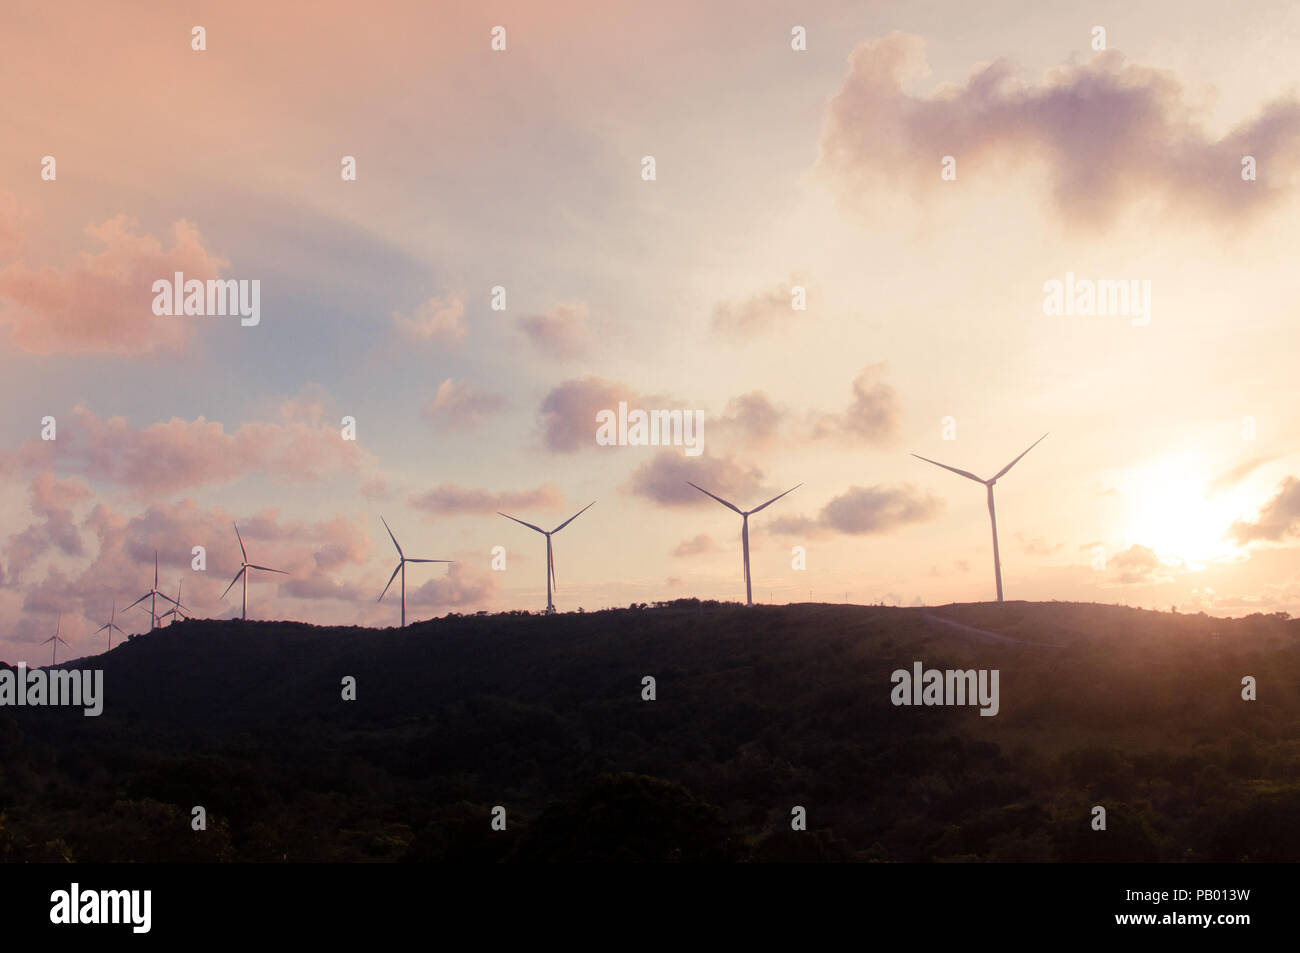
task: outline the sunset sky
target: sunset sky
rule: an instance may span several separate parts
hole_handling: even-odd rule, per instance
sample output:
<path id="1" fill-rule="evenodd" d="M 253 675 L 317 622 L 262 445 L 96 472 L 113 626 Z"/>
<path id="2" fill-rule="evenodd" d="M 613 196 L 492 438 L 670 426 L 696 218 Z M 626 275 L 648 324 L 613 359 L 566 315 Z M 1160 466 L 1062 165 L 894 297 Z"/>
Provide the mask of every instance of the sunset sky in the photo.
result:
<path id="1" fill-rule="evenodd" d="M 1230 615 L 1300 609 L 1300 420 L 1292 409 L 1300 347 L 1297 191 L 1300 176 L 1300 9 L 1294 3 L 1091 3 L 1086 11 L 1028 3 L 546 3 L 319 5 L 15 2 L 0 12 L 0 520 L 0 660 L 46 662 L 58 614 L 73 657 L 104 650 L 94 629 L 149 588 L 157 548 L 162 582 L 199 616 L 237 616 L 240 587 L 218 598 L 238 568 L 237 520 L 253 561 L 291 572 L 251 580 L 249 617 L 395 626 L 398 601 L 375 602 L 396 561 L 381 513 L 410 555 L 458 562 L 408 568 L 408 617 L 545 606 L 545 542 L 496 510 L 551 528 L 594 499 L 598 504 L 555 538 L 558 608 L 589 609 L 685 596 L 743 600 L 739 518 L 685 485 L 690 479 L 747 509 L 801 481 L 803 486 L 751 521 L 754 601 L 940 603 L 993 599 L 992 555 L 984 490 L 909 456 L 911 451 L 987 476 L 1050 432 L 997 486 L 998 526 L 1007 599 L 1094 601 Z M 244 328 L 236 316 L 155 316 L 152 283 L 174 275 L 260 281 L 261 324 Z M 704 451 L 595 444 L 595 414 L 622 401 L 634 408 L 704 411 Z M 1151 318 L 1044 314 L 1045 282 L 1079 278 L 1150 281 Z M 120 622 L 132 633 L 149 628 L 139 607 Z M 793 286 L 807 288 L 807 311 L 791 309 Z M 506 547 L 507 570 L 491 569 L 492 547 Z M 207 548 L 207 571 L 190 570 L 197 545 Z M 341 178 L 342 157 L 356 157 L 356 181 Z M 490 49 L 496 25 L 506 27 L 507 50 Z M 41 440 L 43 417 L 56 418 L 57 439 Z M 506 311 L 491 309 L 493 287 L 506 288 Z M 792 50 L 793 27 L 806 28 L 807 50 Z M 793 546 L 806 548 L 807 570 L 792 569 Z M 355 417 L 357 440 L 342 439 L 342 417 Z M 191 49 L 193 26 L 206 30 L 206 50 Z"/>

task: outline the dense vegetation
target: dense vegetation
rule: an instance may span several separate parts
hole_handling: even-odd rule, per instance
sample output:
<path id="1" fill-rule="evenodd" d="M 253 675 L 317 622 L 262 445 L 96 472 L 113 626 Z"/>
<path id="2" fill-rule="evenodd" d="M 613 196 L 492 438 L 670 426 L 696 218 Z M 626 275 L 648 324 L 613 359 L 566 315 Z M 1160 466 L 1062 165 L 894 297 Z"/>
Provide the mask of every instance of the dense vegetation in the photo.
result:
<path id="1" fill-rule="evenodd" d="M 451 616 L 396 630 L 329 628 L 283 623 L 190 621 L 132 639 L 111 652 L 64 666 L 103 668 L 106 702 L 98 719 L 75 710 L 0 708 L 0 858 L 11 861 L 238 860 L 242 861 L 865 860 L 1295 860 L 1300 852 L 1300 624 L 1280 615 L 1230 620 L 1065 603 L 950 606 L 934 610 L 818 605 L 745 608 L 689 601 L 667 606 L 554 616 Z M 976 708 L 892 706 L 890 673 L 916 660 L 934 668 L 999 668 L 1001 713 L 981 718 Z M 1027 642 L 1000 641 L 937 622 L 936 615 Z M 1259 701 L 1240 699 L 1244 675 L 1258 678 Z M 1090 830 L 1091 808 L 1108 809 L 1108 830 Z M 207 808 L 208 830 L 191 831 L 192 806 Z M 789 829 L 794 805 L 807 809 L 807 831 Z M 489 826 L 494 805 L 508 809 L 505 833 Z M 657 678 L 657 700 L 641 700 L 644 675 Z M 343 676 L 357 679 L 357 700 L 341 700 Z"/>

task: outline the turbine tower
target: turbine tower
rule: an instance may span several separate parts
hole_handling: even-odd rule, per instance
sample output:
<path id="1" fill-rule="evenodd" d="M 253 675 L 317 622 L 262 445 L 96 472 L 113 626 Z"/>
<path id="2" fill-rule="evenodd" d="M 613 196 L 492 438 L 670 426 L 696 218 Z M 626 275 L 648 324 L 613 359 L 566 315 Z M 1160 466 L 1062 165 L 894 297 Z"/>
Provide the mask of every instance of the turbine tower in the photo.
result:
<path id="1" fill-rule="evenodd" d="M 61 623 L 61 613 L 56 624 L 56 633 L 50 638 L 45 640 L 40 644 L 52 643 L 52 658 L 51 667 L 56 664 L 57 645 L 61 642 L 67 647 L 68 643 L 60 637 Z"/>
<path id="2" fill-rule="evenodd" d="M 715 495 L 693 483 L 687 481 L 691 486 L 742 516 L 742 532 L 741 536 L 743 557 L 743 564 L 746 593 L 746 606 L 752 606 L 752 593 L 749 552 L 748 523 L 749 516 L 760 511 L 799 487 L 801 483 L 748 511 L 743 511 L 733 504 Z"/>
<path id="3" fill-rule="evenodd" d="M 183 579 L 178 581 L 178 593 L 173 608 L 163 613 L 160 617 L 160 621 L 164 618 L 172 615 L 174 623 L 190 618 L 185 613 L 189 609 L 180 602 Z"/>
<path id="4" fill-rule="evenodd" d="M 913 456 L 986 486 L 987 490 L 987 500 L 992 532 L 993 551 L 996 587 L 997 602 L 1004 601 L 997 533 L 993 488 L 996 481 L 1006 474 L 1013 466 L 1048 435 L 1046 433 L 1005 466 L 992 477 L 986 480 L 968 472 L 913 453 Z"/>
<path id="5" fill-rule="evenodd" d="M 546 537 L 547 569 L 547 615 L 554 614 L 555 610 L 552 599 L 552 592 L 555 576 L 552 543 L 551 537 L 565 527 L 593 505 L 597 501 L 594 501 L 550 531 L 546 531 L 535 525 L 498 511 L 499 515 L 503 516 L 542 534 Z"/>
<path id="6" fill-rule="evenodd" d="M 155 550 L 155 570 L 153 584 L 150 591 L 146 593 L 126 608 L 129 609 L 150 598 L 151 630 L 157 627 L 159 618 L 156 612 L 156 599 L 160 597 L 169 602 L 174 601 L 158 590 L 158 559 L 157 550 Z"/>
<path id="7" fill-rule="evenodd" d="M 404 557 L 404 553 L 387 523 L 381 515 L 381 519 L 399 554 L 399 563 L 377 601 L 381 601 L 399 572 L 401 576 L 401 626 L 405 628 L 405 566 L 408 562 L 415 563 L 452 563 L 454 560 L 442 560 Z"/>
<path id="8" fill-rule="evenodd" d="M 247 605 L 248 570 L 253 569 L 284 574 L 289 574 L 285 571 L 248 563 L 247 553 L 236 524 L 231 523 L 235 529 L 241 550 L 242 556 L 241 568 L 220 598 L 224 599 L 234 584 L 243 578 L 243 592 L 241 616 L 241 620 L 246 619 Z"/>
<path id="9" fill-rule="evenodd" d="M 115 624 L 115 601 L 114 601 L 111 615 L 109 623 L 106 623 L 97 629 L 94 634 L 98 634 L 99 631 L 108 630 L 108 648 L 111 652 L 111 639 L 114 628 L 122 635 L 126 634 L 121 628 Z"/>

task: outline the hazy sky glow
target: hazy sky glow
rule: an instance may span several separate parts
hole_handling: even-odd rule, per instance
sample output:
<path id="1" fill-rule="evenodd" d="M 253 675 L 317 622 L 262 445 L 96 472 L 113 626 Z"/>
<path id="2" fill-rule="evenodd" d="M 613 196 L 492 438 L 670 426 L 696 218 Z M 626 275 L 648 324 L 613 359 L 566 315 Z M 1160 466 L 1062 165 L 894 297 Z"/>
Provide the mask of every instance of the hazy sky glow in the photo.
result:
<path id="1" fill-rule="evenodd" d="M 555 539 L 557 607 L 587 609 L 683 596 L 743 599 L 738 518 L 684 485 L 690 479 L 748 508 L 801 481 L 800 489 L 751 521 L 755 601 L 951 602 L 992 599 L 991 549 L 983 490 L 909 456 L 909 450 L 989 476 L 1046 431 L 1052 434 L 998 484 L 998 522 L 1007 599 L 1103 601 L 1229 615 L 1300 608 L 1300 427 L 1290 409 L 1300 337 L 1294 257 L 1300 165 L 1300 8 L 1267 2 L 1233 14 L 1212 3 L 1094 3 L 1086 13 L 1020 3 L 724 3 L 382 4 L 372 10 L 237 2 L 185 10 L 145 3 L 19 3 L 0 14 L 0 262 L 0 659 L 44 661 L 59 612 L 74 656 L 103 650 L 94 628 L 149 588 L 156 547 L 167 592 L 183 577 L 186 602 L 198 616 L 237 615 L 239 590 L 218 598 L 238 566 L 237 519 L 253 560 L 292 572 L 252 579 L 249 615 L 326 623 L 397 624 L 397 601 L 374 602 L 396 561 L 380 513 L 412 556 L 457 559 L 457 565 L 408 567 L 408 617 L 545 606 L 543 541 L 496 510 L 551 528 L 595 498 L 599 503 Z M 152 282 L 174 274 L 260 281 L 261 324 L 242 328 L 237 317 L 154 316 Z M 595 414 L 622 401 L 635 408 L 704 411 L 704 451 L 595 444 Z M 1150 318 L 1044 314 L 1044 282 L 1076 278 L 1150 281 Z M 208 571 L 190 571 L 192 546 L 207 547 Z M 807 287 L 807 311 L 790 309 L 791 286 Z M 357 181 L 340 179 L 342 156 L 356 156 Z M 496 24 L 507 27 L 507 51 L 488 48 Z M 357 441 L 340 439 L 342 416 L 356 417 Z M 808 50 L 791 50 L 793 26 L 807 27 Z M 942 156 L 956 156 L 957 180 L 940 179 Z M 1092 26 L 1106 27 L 1107 51 L 1090 48 Z M 492 547 L 506 547 L 508 570 L 491 570 Z M 791 547 L 806 547 L 807 571 L 791 569 Z M 207 50 L 191 50 L 193 25 L 206 27 Z M 44 416 L 57 418 L 57 440 L 40 440 Z M 507 311 L 489 307 L 496 285 L 507 288 Z M 123 625 L 138 633 L 149 621 L 137 608 Z M 1256 158 L 1257 180 L 1242 181 L 1244 155 Z M 56 158 L 57 180 L 40 178 L 45 155 Z M 644 155 L 655 156 L 657 180 L 642 180 Z"/>

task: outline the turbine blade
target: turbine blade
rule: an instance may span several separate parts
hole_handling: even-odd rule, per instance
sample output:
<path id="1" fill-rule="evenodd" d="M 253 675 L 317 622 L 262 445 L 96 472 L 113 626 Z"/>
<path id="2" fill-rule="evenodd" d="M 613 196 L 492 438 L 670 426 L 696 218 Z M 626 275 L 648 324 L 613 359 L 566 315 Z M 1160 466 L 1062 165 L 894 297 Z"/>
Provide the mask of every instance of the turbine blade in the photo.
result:
<path id="1" fill-rule="evenodd" d="M 247 556 L 246 549 L 242 541 L 242 536 L 238 530 L 237 524 L 232 523 L 236 532 L 243 557 L 243 562 L 247 563 Z"/>
<path id="2" fill-rule="evenodd" d="M 381 521 L 384 525 L 399 554 L 399 557 L 404 558 L 404 554 L 394 535 L 383 517 L 381 515 Z"/>
<path id="3" fill-rule="evenodd" d="M 95 630 L 94 634 L 98 634 L 98 632 L 110 628 L 110 625 L 106 623 Z"/>
<path id="4" fill-rule="evenodd" d="M 253 564 L 248 564 L 248 568 L 264 571 L 268 571 L 283 574 L 290 574 L 286 571 L 280 570 Z"/>
<path id="5" fill-rule="evenodd" d="M 377 602 L 381 601 L 402 568 L 402 561 L 399 560 L 398 564 L 380 596 L 378 597 Z"/>
<path id="6" fill-rule="evenodd" d="M 168 602 L 175 604 L 175 600 L 174 600 L 159 591 L 157 594 L 156 592 L 157 597 L 163 599 Z"/>
<path id="7" fill-rule="evenodd" d="M 1045 434 L 1037 440 L 1028 448 L 999 471 L 991 480 L 995 481 L 1004 475 L 1031 450 L 1041 442 L 1049 434 Z"/>
<path id="8" fill-rule="evenodd" d="M 51 636 L 51 637 L 47 639 L 42 641 L 40 644 L 45 644 L 54 641 L 55 637 L 56 636 Z"/>
<path id="9" fill-rule="evenodd" d="M 500 512 L 499 510 L 497 515 L 501 515 L 545 535 L 545 531 L 535 525 Z"/>
<path id="10" fill-rule="evenodd" d="M 753 509 L 749 511 L 750 516 L 757 513 L 785 495 L 802 486 L 802 483 L 784 492 Z"/>
<path id="11" fill-rule="evenodd" d="M 558 532 L 574 520 L 592 506 L 593 506 L 596 501 L 594 501 L 575 514 L 551 531 L 553 534 Z"/>
<path id="12" fill-rule="evenodd" d="M 233 586 L 245 573 L 245 568 L 241 568 L 241 569 L 234 578 L 221 597 L 223 600 Z"/>
<path id="13" fill-rule="evenodd" d="M 955 473 L 964 477 L 983 484 L 985 481 L 977 476 L 970 472 L 943 464 L 931 459 L 922 456 L 918 454 L 912 453 L 911 455 L 919 459 Z"/>
<path id="14" fill-rule="evenodd" d="M 687 483 L 701 492 L 727 507 L 738 514 L 744 515 L 740 509 L 731 503 L 717 496 L 689 481 Z"/>
<path id="15" fill-rule="evenodd" d="M 414 563 L 452 563 L 456 561 L 455 560 L 407 558 L 404 561 Z"/>
<path id="16" fill-rule="evenodd" d="M 146 593 L 134 602 L 127 606 L 126 609 L 127 610 L 134 607 L 150 597 L 153 593 Z"/>

